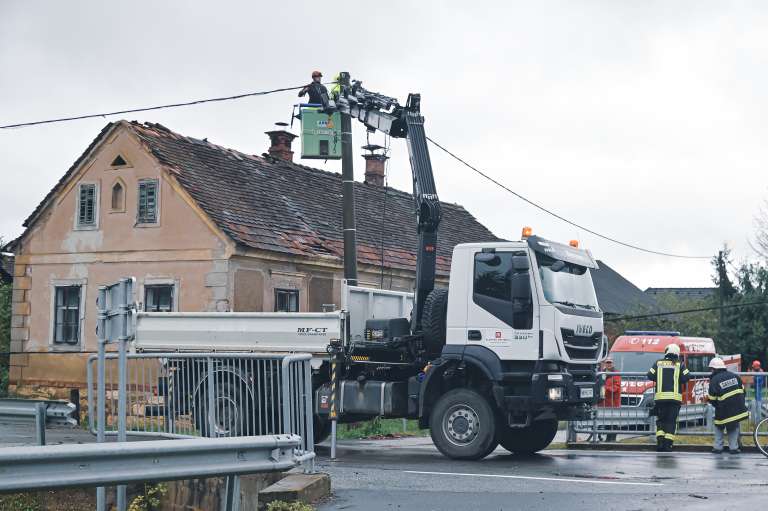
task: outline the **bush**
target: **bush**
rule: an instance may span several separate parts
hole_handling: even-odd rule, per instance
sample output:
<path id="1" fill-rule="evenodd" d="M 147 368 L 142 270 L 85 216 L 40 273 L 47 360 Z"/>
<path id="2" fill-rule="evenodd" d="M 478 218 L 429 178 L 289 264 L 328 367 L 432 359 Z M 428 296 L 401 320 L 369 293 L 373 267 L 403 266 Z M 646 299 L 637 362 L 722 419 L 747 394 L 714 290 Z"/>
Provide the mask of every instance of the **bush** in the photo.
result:
<path id="1" fill-rule="evenodd" d="M 9 284 L 0 284 L 0 398 L 7 395 L 10 358 L 9 352 L 10 348 L 11 301 L 11 296 L 12 286 Z"/>

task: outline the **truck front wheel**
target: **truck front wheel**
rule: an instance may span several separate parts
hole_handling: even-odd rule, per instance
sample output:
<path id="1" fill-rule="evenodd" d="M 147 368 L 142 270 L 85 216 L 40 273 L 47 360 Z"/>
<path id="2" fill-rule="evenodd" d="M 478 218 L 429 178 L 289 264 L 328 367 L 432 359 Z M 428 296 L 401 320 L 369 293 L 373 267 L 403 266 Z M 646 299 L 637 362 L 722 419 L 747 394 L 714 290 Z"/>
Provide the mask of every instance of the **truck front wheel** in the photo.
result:
<path id="1" fill-rule="evenodd" d="M 466 389 L 455 389 L 448 392 L 439 399 L 433 408 L 430 418 L 430 429 L 432 440 L 440 452 L 449 458 L 465 460 L 475 460 L 483 458 L 492 452 L 498 444 L 496 437 L 496 419 L 492 408 L 486 399 L 474 390 Z"/>
<path id="2" fill-rule="evenodd" d="M 524 428 L 511 428 L 507 426 L 500 426 L 499 435 L 499 443 L 508 451 L 518 454 L 532 454 L 545 448 L 551 443 L 557 433 L 558 425 L 558 421 L 554 419 L 548 420 L 534 421 L 531 425 Z"/>

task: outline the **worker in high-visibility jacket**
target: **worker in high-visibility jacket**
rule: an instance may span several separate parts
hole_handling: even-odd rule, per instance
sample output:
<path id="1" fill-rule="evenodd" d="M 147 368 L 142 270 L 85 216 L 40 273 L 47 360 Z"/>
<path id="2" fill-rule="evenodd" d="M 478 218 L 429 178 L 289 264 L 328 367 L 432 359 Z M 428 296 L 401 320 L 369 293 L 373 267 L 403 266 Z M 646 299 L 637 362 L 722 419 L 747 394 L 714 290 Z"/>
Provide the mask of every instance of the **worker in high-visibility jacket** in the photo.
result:
<path id="1" fill-rule="evenodd" d="M 680 349 L 678 345 L 673 343 L 668 345 L 665 349 L 665 358 L 656 361 L 647 374 L 648 379 L 655 382 L 654 408 L 657 419 L 657 452 L 671 452 L 677 429 L 677 420 L 682 401 L 682 386 L 690 379 L 689 371 L 680 361 Z"/>
<path id="2" fill-rule="evenodd" d="M 749 416 L 745 402 L 745 395 L 743 383 L 739 376 L 727 370 L 723 360 L 716 357 L 710 361 L 709 366 L 712 370 L 709 386 L 708 396 L 709 402 L 715 407 L 715 414 L 714 443 L 712 452 L 718 454 L 723 452 L 724 434 L 727 430 L 730 455 L 740 453 L 739 443 L 740 429 L 740 422 Z"/>

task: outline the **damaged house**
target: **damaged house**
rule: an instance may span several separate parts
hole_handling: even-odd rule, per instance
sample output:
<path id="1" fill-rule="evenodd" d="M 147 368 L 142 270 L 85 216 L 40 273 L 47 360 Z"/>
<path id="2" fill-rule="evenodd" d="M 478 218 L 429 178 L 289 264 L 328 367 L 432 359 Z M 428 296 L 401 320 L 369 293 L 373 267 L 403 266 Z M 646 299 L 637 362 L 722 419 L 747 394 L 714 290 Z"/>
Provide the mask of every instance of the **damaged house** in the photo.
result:
<path id="1" fill-rule="evenodd" d="M 108 124 L 25 221 L 25 232 L 8 246 L 16 255 L 13 284 L 11 385 L 60 389 L 85 386 L 87 356 L 96 351 L 96 297 L 98 287 L 128 275 L 137 277 L 137 297 L 145 311 L 319 311 L 340 306 L 343 271 L 341 175 L 294 163 L 291 143 L 295 136 L 285 131 L 268 132 L 271 144 L 264 156 L 250 155 L 173 132 L 159 124 L 121 121 Z M 384 187 L 384 161 L 378 154 L 366 161 L 365 181 L 355 183 L 359 284 L 397 290 L 411 290 L 414 279 L 417 237 L 412 194 Z M 488 241 L 498 239 L 461 206 L 444 203 L 437 258 L 438 281 L 447 283 L 452 248 L 459 242 Z"/>

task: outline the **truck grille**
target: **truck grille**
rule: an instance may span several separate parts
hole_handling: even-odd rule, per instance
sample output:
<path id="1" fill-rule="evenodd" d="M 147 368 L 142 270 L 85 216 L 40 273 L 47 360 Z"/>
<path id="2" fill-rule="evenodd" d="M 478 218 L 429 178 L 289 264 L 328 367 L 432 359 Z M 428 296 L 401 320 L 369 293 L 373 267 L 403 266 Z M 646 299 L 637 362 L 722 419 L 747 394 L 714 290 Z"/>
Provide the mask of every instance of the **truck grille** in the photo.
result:
<path id="1" fill-rule="evenodd" d="M 578 360 L 594 360 L 598 358 L 602 336 L 602 332 L 598 332 L 594 333 L 590 336 L 576 336 L 572 329 L 561 328 L 564 345 L 567 353 L 571 359 Z"/>
<path id="2" fill-rule="evenodd" d="M 639 406 L 642 399 L 642 395 L 621 395 L 621 406 Z"/>

